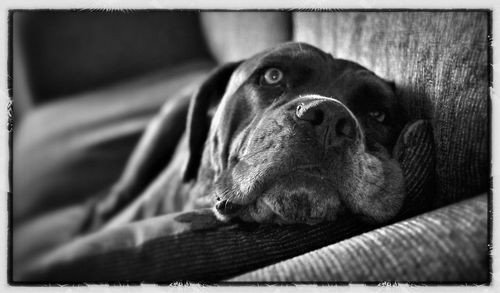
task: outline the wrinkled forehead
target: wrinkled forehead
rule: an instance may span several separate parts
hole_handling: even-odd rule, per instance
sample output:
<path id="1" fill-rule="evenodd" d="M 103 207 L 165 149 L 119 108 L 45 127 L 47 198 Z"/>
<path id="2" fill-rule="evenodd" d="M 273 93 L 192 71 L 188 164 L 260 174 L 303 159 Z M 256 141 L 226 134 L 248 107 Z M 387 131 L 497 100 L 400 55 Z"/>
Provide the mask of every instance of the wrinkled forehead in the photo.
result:
<path id="1" fill-rule="evenodd" d="M 296 66 L 302 64 L 305 66 L 314 66 L 315 70 L 320 70 L 322 67 L 327 68 L 333 59 L 332 56 L 313 46 L 302 43 L 285 43 L 278 46 L 258 54 L 257 54 L 246 60 L 236 69 L 231 78 L 226 92 L 233 92 L 242 84 L 257 70 L 264 67 L 281 67 L 287 65 L 291 65 Z"/>

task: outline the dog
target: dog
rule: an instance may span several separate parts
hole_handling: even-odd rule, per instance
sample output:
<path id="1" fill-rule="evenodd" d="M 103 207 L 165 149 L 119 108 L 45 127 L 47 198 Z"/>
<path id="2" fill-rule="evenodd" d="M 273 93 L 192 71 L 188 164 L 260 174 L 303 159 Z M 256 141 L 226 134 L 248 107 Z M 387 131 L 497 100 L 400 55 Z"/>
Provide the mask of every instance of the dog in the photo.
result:
<path id="1" fill-rule="evenodd" d="M 240 62 L 228 63 L 214 70 L 201 84 L 189 100 L 184 95 L 167 103 L 148 128 L 131 158 L 121 178 L 108 195 L 92 204 L 92 212 L 85 229 L 93 229 L 107 223 L 122 223 L 166 213 L 209 208 L 220 222 L 225 223 L 235 220 L 246 222 L 287 224 L 297 223 L 312 224 L 336 220 L 343 215 L 352 214 L 369 223 L 383 223 L 398 215 L 405 197 L 402 170 L 392 154 L 397 140 L 407 120 L 395 90 L 395 85 L 354 62 L 336 58 L 313 46 L 303 43 L 284 43 Z"/>

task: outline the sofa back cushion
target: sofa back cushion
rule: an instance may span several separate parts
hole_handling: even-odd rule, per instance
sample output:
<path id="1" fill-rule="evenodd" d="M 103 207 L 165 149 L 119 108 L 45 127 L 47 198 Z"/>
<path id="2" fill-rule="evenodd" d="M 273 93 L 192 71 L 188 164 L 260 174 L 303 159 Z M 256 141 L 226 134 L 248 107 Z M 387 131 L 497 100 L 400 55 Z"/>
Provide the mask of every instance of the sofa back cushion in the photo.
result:
<path id="1" fill-rule="evenodd" d="M 489 110 L 488 23 L 490 15 L 488 11 L 464 12 L 414 12 L 333 12 L 318 13 L 298 12 L 293 15 L 294 40 L 307 42 L 331 53 L 334 57 L 353 60 L 374 71 L 381 76 L 395 81 L 401 98 L 410 118 L 426 118 L 431 119 L 434 129 L 437 165 L 437 185 L 436 204 L 443 204 L 488 190 L 490 157 L 489 152 Z"/>
<path id="2" fill-rule="evenodd" d="M 236 61 L 250 56 L 282 42 L 289 41 L 292 35 L 291 28 L 291 13 L 285 12 L 201 12 L 201 21 L 206 41 L 214 57 L 221 63 L 225 62 Z"/>

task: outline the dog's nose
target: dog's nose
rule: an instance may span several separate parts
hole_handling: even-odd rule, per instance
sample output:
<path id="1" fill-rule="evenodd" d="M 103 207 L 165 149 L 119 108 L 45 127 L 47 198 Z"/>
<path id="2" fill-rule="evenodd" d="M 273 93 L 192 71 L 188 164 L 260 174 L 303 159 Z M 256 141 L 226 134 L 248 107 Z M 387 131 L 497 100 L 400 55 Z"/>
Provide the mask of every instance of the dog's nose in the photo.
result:
<path id="1" fill-rule="evenodd" d="M 230 215 L 234 214 L 242 208 L 242 205 L 235 204 L 230 202 L 226 200 L 221 200 L 223 201 L 218 202 L 215 207 L 216 207 L 217 211 L 223 215 Z"/>
<path id="2" fill-rule="evenodd" d="M 307 125 L 312 126 L 316 134 L 322 141 L 326 147 L 334 145 L 346 139 L 350 139 L 354 140 L 358 134 L 358 130 L 355 118 L 345 106 L 336 100 L 324 98 L 313 98 L 300 102 L 296 108 L 295 114 L 298 120 L 303 122 Z"/>

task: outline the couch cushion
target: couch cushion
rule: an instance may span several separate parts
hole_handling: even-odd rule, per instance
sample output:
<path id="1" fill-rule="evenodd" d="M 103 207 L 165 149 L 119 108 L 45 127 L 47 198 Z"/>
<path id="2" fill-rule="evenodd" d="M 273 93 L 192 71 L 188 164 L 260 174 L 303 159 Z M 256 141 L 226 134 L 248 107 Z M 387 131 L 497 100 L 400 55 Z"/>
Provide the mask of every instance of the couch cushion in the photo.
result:
<path id="1" fill-rule="evenodd" d="M 13 214 L 15 221 L 70 204 L 78 202 L 111 185 L 117 178 L 143 130 L 165 101 L 185 88 L 200 80 L 214 65 L 211 61 L 199 60 L 165 70 L 145 77 L 122 83 L 103 89 L 93 91 L 43 106 L 29 113 L 17 130 L 14 143 Z"/>
<path id="2" fill-rule="evenodd" d="M 489 166 L 490 162 L 489 145 L 488 50 L 488 12 L 414 12 L 390 12 L 314 13 L 300 12 L 294 14 L 294 40 L 307 42 L 317 46 L 337 57 L 356 61 L 386 78 L 395 80 L 400 95 L 411 118 L 431 118 L 433 124 L 437 155 L 437 177 L 438 193 L 435 200 L 438 205 L 487 191 L 489 187 Z"/>
<path id="3" fill-rule="evenodd" d="M 401 222 L 369 232 L 294 258 L 229 280 L 231 282 L 375 282 L 386 281 L 409 282 L 460 282 L 487 283 L 490 279 L 489 271 L 491 259 L 488 252 L 488 218 L 487 195 L 482 195 L 477 197 Z"/>
<path id="4" fill-rule="evenodd" d="M 282 42 L 289 41 L 291 37 L 291 14 L 284 12 L 203 12 L 201 15 L 201 22 L 203 27 L 205 38 L 212 53 L 218 61 L 222 63 L 232 61 L 237 61 L 250 56 Z"/>

